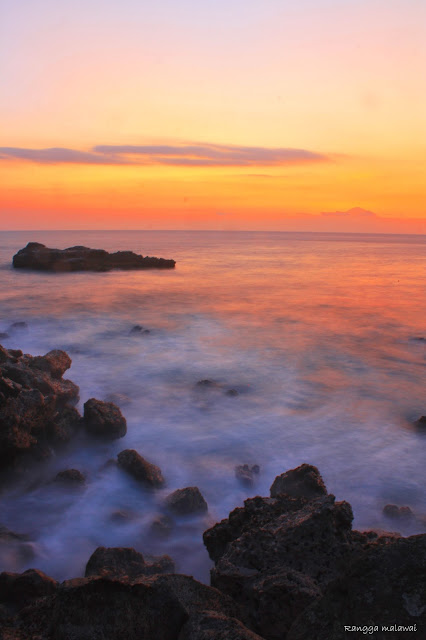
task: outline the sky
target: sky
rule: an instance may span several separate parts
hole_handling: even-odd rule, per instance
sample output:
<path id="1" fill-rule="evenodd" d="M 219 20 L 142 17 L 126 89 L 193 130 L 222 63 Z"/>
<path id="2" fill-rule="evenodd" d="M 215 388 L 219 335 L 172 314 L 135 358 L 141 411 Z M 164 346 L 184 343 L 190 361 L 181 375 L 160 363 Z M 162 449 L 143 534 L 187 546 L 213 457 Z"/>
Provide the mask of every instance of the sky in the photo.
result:
<path id="1" fill-rule="evenodd" d="M 426 2 L 422 0 L 223 0 L 155 0 L 75 0 L 70 4 L 51 0 L 0 0 L 0 229 L 243 229 L 380 231 L 426 233 Z"/>

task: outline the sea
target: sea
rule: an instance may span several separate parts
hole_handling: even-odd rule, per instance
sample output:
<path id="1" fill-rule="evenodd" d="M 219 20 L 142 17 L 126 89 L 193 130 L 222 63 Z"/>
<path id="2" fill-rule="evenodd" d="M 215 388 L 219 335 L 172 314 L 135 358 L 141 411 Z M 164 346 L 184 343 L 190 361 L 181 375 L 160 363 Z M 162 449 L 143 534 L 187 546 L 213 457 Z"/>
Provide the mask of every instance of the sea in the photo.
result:
<path id="1" fill-rule="evenodd" d="M 353 505 L 354 528 L 392 530 L 407 535 L 426 532 L 426 435 L 412 424 L 426 412 L 425 374 L 426 354 L 426 236 L 400 235 L 217 231 L 21 231 L 0 233 L 0 331 L 10 334 L 1 344 L 35 355 L 62 348 L 73 360 L 65 376 L 80 386 L 79 411 L 90 397 L 117 402 L 128 422 L 127 436 L 113 441 L 90 441 L 83 434 L 30 472 L 29 476 L 1 490 L 0 524 L 29 538 L 25 545 L 3 539 L 0 545 L 0 570 L 21 571 L 34 566 L 59 580 L 82 575 L 88 558 L 98 546 L 133 547 L 146 555 L 170 554 L 178 570 L 208 583 L 211 564 L 201 534 L 253 495 L 267 496 L 274 477 L 305 462 L 318 466 L 329 492 Z M 12 269 L 12 255 L 32 240 L 57 248 L 81 245 L 113 251 L 124 250 L 177 260 L 175 269 L 94 273 L 44 273 Z M 175 489 L 197 485 L 208 503 L 208 513 L 176 519 L 168 537 L 159 536 L 151 527 L 153 520 L 165 512 L 164 498 Z M 134 449 L 161 468 L 167 485 L 154 491 L 143 488 L 111 462 L 122 449 Z M 57 472 L 69 468 L 79 469 L 87 478 L 83 491 L 68 491 L 51 482 Z M 234 471 L 240 464 L 260 465 L 253 486 L 242 485 Z M 391 520 L 382 513 L 386 504 L 411 507 L 413 518 Z M 150 332 L 131 332 L 137 324 Z M 10 326 L 25 321 L 26 327 Z"/>

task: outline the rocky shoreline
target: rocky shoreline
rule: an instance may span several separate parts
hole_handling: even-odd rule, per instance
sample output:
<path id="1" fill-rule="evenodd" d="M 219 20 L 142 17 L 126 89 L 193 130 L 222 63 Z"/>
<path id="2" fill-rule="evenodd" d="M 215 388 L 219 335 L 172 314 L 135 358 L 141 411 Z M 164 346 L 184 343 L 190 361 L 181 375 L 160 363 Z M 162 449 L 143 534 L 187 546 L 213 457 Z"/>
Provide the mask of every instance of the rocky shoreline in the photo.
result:
<path id="1" fill-rule="evenodd" d="M 381 626 L 414 628 L 421 633 L 426 629 L 426 533 L 405 538 L 396 533 L 352 531 L 352 507 L 329 494 L 317 468 L 306 463 L 275 478 L 268 497 L 253 496 L 204 533 L 203 539 L 213 564 L 210 587 L 188 576 L 175 573 L 173 559 L 167 555 L 150 558 L 130 548 L 97 548 L 86 563 L 85 575 L 60 583 L 35 568 L 20 573 L 0 573 L 0 640 L 141 640 L 336 640 L 347 638 L 347 627 L 356 632 L 353 637 L 400 638 L 402 631 L 383 631 Z M 66 352 L 55 350 L 40 357 L 0 347 L 0 466 L 4 474 L 9 470 L 26 474 L 29 464 L 38 463 L 82 430 L 95 440 L 106 441 L 123 437 L 127 429 L 126 421 L 117 405 L 92 398 L 85 403 L 83 417 L 76 409 L 79 387 L 62 377 L 72 363 Z M 119 452 L 115 464 L 151 492 L 165 485 L 162 470 L 130 448 Z M 166 496 L 165 507 L 177 518 L 207 511 L 208 505 L 197 487 L 184 487 Z M 86 480 L 78 469 L 67 469 L 57 474 L 55 482 L 79 488 Z M 259 469 L 242 464 L 235 473 L 242 483 L 250 486 Z M 0 526 L 0 539 L 25 545 L 27 538 Z M 166 515 L 152 523 L 159 536 L 167 529 Z"/>
<path id="2" fill-rule="evenodd" d="M 130 251 L 120 251 L 113 253 L 100 249 L 93 249 L 82 246 L 75 246 L 62 250 L 47 247 L 41 243 L 29 242 L 26 247 L 18 251 L 13 257 L 13 267 L 41 271 L 65 272 L 86 271 L 109 271 L 114 269 L 127 270 L 149 269 L 153 268 L 162 269 L 174 268 L 176 263 L 174 260 L 139 255 Z"/>

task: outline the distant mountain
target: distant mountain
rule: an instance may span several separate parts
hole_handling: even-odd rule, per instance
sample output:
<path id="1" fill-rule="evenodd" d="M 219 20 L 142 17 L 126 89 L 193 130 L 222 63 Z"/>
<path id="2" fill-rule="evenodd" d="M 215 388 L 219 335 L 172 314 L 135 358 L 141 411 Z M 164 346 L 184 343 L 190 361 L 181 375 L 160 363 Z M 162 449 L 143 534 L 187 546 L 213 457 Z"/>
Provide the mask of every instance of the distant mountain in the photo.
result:
<path id="1" fill-rule="evenodd" d="M 354 207 L 346 211 L 322 212 L 321 215 L 324 216 L 331 216 L 352 217 L 350 218 L 357 217 L 378 217 L 374 212 L 364 209 L 360 207 Z"/>

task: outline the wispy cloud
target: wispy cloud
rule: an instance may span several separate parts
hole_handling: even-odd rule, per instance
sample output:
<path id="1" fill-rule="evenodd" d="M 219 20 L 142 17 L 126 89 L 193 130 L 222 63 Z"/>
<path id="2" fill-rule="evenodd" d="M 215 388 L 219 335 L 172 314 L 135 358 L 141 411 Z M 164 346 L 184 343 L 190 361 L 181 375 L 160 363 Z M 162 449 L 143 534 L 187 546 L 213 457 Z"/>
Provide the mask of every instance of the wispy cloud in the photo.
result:
<path id="1" fill-rule="evenodd" d="M 0 159 L 14 159 L 25 160 L 43 164 L 57 164 L 61 163 L 88 164 L 141 165 L 159 165 L 197 167 L 245 167 L 294 165 L 302 163 L 323 162 L 328 160 L 327 155 L 303 149 L 257 147 L 226 145 L 218 145 L 202 143 L 187 145 L 96 145 L 89 151 L 61 148 L 31 149 L 12 147 L 0 147 Z"/>

